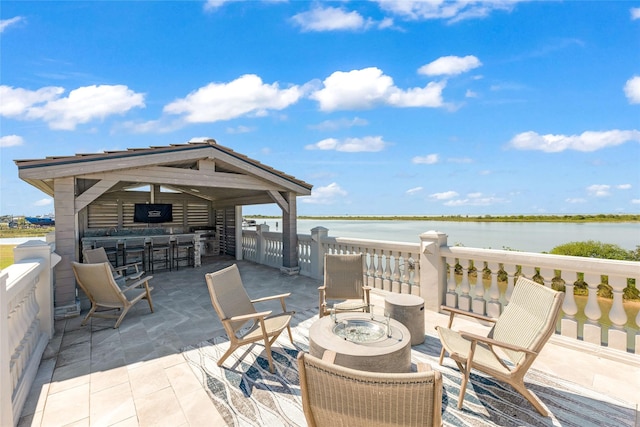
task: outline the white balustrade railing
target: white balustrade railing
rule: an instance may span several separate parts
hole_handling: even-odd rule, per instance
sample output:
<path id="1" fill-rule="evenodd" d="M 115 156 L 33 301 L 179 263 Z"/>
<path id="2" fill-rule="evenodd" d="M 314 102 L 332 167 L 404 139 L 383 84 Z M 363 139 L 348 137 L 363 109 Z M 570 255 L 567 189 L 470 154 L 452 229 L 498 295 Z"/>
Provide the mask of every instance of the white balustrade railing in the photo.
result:
<path id="1" fill-rule="evenodd" d="M 14 264 L 1 271 L 0 280 L 0 425 L 5 426 L 16 425 L 37 371 L 43 352 L 54 331 L 53 304 L 53 267 L 62 259 L 53 252 L 52 246 L 42 241 L 30 241 L 14 248 Z"/>
<path id="2" fill-rule="evenodd" d="M 640 301 L 626 301 L 623 297 L 629 279 L 640 280 L 640 263 L 534 253 L 447 246 L 445 233 L 429 232 L 421 235 L 417 244 L 329 236 L 326 228 L 318 227 L 311 230 L 311 235 L 298 235 L 298 260 L 301 274 L 319 279 L 323 278 L 323 258 L 325 253 L 362 253 L 366 255 L 366 267 L 364 273 L 367 284 L 381 291 L 418 295 L 425 299 L 425 308 L 436 312 L 444 305 L 497 318 L 510 299 L 517 278 L 521 275 L 534 279 L 544 286 L 565 290 L 566 295 L 557 332 L 564 336 L 623 351 L 640 353 Z M 279 267 L 282 260 L 281 234 L 268 232 L 268 225 L 261 225 L 256 232 L 244 230 L 243 241 L 248 247 L 243 252 L 248 260 Z M 612 298 L 597 296 L 602 285 L 603 276 L 608 283 Z M 577 285 L 584 288 L 585 296 L 574 294 Z"/>

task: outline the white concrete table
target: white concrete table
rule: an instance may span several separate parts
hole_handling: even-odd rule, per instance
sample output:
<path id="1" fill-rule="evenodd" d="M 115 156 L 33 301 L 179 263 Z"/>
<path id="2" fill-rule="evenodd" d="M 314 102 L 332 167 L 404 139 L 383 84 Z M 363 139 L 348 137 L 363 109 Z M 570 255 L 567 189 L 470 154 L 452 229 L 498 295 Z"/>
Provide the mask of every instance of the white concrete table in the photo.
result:
<path id="1" fill-rule="evenodd" d="M 330 316 L 326 316 L 313 323 L 309 330 L 309 353 L 321 359 L 326 349 L 336 352 L 335 364 L 355 369 L 372 372 L 394 372 L 398 373 L 411 372 L 411 337 L 408 329 L 399 322 L 393 319 L 389 320 L 391 336 L 387 337 L 387 329 L 386 318 L 382 316 L 374 316 L 373 326 L 384 328 L 381 336 L 370 341 L 361 343 L 346 339 L 333 332 L 336 328 L 343 333 L 354 325 L 361 324 L 366 321 L 371 321 L 371 315 L 367 313 L 337 313 L 337 324 Z"/>
<path id="2" fill-rule="evenodd" d="M 407 294 L 400 294 L 394 293 L 386 296 L 385 301 L 385 311 L 389 313 L 392 319 L 395 319 L 407 327 L 411 335 L 411 345 L 418 345 L 423 343 L 425 339 L 425 327 L 424 304 L 424 299 L 418 296 Z"/>

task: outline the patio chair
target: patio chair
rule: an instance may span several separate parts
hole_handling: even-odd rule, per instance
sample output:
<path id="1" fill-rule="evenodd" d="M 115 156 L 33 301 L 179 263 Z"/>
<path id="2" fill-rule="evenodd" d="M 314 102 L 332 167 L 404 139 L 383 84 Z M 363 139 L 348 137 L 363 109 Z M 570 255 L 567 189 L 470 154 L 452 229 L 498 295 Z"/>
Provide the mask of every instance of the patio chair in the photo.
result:
<path id="1" fill-rule="evenodd" d="M 503 313 L 496 319 L 478 315 L 444 306 L 440 309 L 450 312 L 450 316 L 448 328 L 436 327 L 443 347 L 440 356 L 441 365 L 446 352 L 455 361 L 463 376 L 457 408 L 462 408 L 465 391 L 472 368 L 481 371 L 509 384 L 527 399 L 541 415 L 548 416 L 549 412 L 539 400 L 525 387 L 524 376 L 550 337 L 554 333 L 558 316 L 564 297 L 564 293 L 553 290 L 523 277 L 519 277 L 510 300 Z M 451 329 L 454 317 L 459 314 L 494 323 L 487 337 L 465 332 L 458 332 Z"/>
<path id="2" fill-rule="evenodd" d="M 91 302 L 91 309 L 80 325 L 84 326 L 90 317 L 105 318 L 117 318 L 114 328 L 118 328 L 130 308 L 142 299 L 147 299 L 151 312 L 154 312 L 151 296 L 152 287 L 147 283 L 153 276 L 146 276 L 123 289 L 119 288 L 114 279 L 109 263 L 87 264 L 72 262 L 72 266 L 77 282 Z M 97 309 L 116 309 L 121 310 L 121 314 L 108 314 Z"/>
<path id="3" fill-rule="evenodd" d="M 322 317 L 330 313 L 330 308 L 326 300 L 341 300 L 342 302 L 334 303 L 332 308 L 337 311 L 369 311 L 370 307 L 370 287 L 364 284 L 363 268 L 364 266 L 364 255 L 360 254 L 326 254 L 324 260 L 324 284 L 318 288 L 319 292 L 319 317 Z"/>
<path id="4" fill-rule="evenodd" d="M 440 372 L 431 370 L 428 364 L 418 364 L 418 372 L 406 373 L 376 373 L 357 370 L 340 366 L 333 363 L 336 352 L 326 351 L 322 360 L 303 352 L 298 353 L 299 380 L 304 414 L 309 427 L 338 426 L 358 427 L 381 426 L 442 426 L 442 378 Z"/>
<path id="5" fill-rule="evenodd" d="M 227 358 L 240 346 L 256 342 L 263 341 L 268 359 L 270 372 L 274 373 L 274 369 L 271 351 L 271 347 L 282 331 L 287 329 L 292 344 L 293 340 L 290 324 L 294 312 L 286 310 L 285 298 L 291 293 L 282 294 L 251 300 L 245 290 L 236 264 L 206 275 L 205 276 L 212 304 L 221 321 L 230 341 L 230 347 L 218 361 L 216 365 L 221 366 Z M 276 299 L 279 299 L 282 307 L 282 313 L 272 314 L 272 310 L 257 312 L 253 304 Z"/>
<path id="6" fill-rule="evenodd" d="M 98 247 L 94 249 L 83 249 L 83 259 L 85 263 L 92 264 L 108 262 L 114 278 L 118 284 L 118 282 L 125 283 L 120 280 L 124 277 L 127 280 L 139 280 L 146 271 L 140 269 L 143 263 L 139 262 L 116 267 L 111 264 L 107 254 L 103 247 Z M 126 275 L 123 275 L 131 268 L 135 269 L 134 273 Z"/>

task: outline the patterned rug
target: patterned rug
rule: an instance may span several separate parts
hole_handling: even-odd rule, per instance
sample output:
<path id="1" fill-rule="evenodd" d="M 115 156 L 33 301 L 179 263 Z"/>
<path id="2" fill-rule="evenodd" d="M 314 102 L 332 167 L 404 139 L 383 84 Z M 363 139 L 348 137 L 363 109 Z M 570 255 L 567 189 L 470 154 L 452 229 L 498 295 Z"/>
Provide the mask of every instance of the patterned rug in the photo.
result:
<path id="1" fill-rule="evenodd" d="M 454 362 L 445 357 L 445 366 L 438 365 L 440 342 L 436 336 L 427 336 L 424 344 L 412 347 L 412 363 L 425 362 L 442 373 L 444 387 L 443 394 L 443 422 L 445 426 L 534 426 L 619 427 L 635 425 L 635 410 L 631 405 L 603 395 L 572 383 L 557 379 L 530 368 L 525 380 L 528 388 L 536 394 L 552 413 L 552 417 L 542 417 L 522 396 L 509 386 L 477 373 L 472 373 L 465 397 L 463 409 L 456 409 L 461 376 Z M 262 345 L 249 345 L 239 348 L 225 362 L 221 369 L 215 362 L 229 348 L 227 336 L 219 337 L 182 349 L 182 353 L 229 426 L 306 426 L 301 401 L 296 358 L 299 351 L 308 351 L 308 329 L 317 318 L 316 309 L 296 314 L 292 323 L 295 346 L 290 343 L 285 331 L 272 348 L 276 374 L 269 373 L 267 358 Z"/>

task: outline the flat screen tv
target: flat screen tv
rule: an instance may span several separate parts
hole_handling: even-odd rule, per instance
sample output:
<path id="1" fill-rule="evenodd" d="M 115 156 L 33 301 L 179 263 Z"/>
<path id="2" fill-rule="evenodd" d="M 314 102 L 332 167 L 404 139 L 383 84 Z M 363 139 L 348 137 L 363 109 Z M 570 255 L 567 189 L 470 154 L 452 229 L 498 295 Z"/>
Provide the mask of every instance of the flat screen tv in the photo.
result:
<path id="1" fill-rule="evenodd" d="M 173 221 L 172 212 L 172 204 L 135 204 L 134 211 L 134 222 L 151 223 L 158 223 L 171 222 Z"/>

